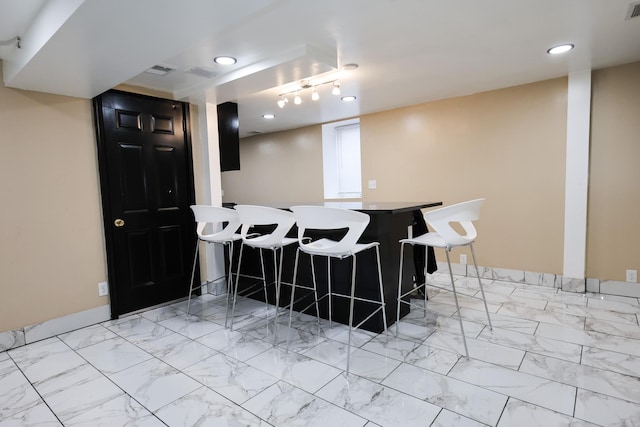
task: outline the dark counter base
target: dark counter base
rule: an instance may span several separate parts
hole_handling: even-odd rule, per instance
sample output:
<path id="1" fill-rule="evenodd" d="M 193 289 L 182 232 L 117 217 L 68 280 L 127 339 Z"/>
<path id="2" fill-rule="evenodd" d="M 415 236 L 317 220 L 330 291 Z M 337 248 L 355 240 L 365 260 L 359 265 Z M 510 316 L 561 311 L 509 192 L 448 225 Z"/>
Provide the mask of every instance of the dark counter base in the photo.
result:
<path id="1" fill-rule="evenodd" d="M 365 242 L 379 241 L 380 245 L 380 255 L 386 306 L 387 327 L 396 322 L 398 275 L 399 269 L 400 245 L 399 240 L 407 237 L 407 229 L 412 225 L 414 235 L 422 234 L 426 229 L 420 210 L 412 210 L 388 211 L 371 215 L 371 220 L 360 241 Z M 375 250 L 368 250 L 357 255 L 356 296 L 371 299 L 379 299 L 379 288 L 375 254 Z M 402 288 L 403 292 L 412 290 L 414 279 L 419 283 L 424 282 L 425 248 L 406 246 Z M 331 259 L 331 280 L 334 293 L 350 294 L 351 274 L 351 258 L 343 260 Z M 282 285 L 280 300 L 280 307 L 289 305 L 295 257 L 297 245 L 292 245 L 284 249 Z M 245 246 L 243 256 L 241 274 L 259 276 L 260 270 L 259 251 Z M 349 299 L 334 296 L 332 319 L 338 323 L 348 324 L 349 316 Z M 315 257 L 314 261 L 317 280 L 319 297 L 327 293 L 327 262 L 325 257 Z M 308 285 L 312 284 L 310 257 L 301 252 L 297 283 Z M 365 318 L 378 306 L 370 303 L 356 301 L 354 307 L 354 326 Z M 384 330 L 382 313 L 379 312 L 362 325 L 363 329 L 378 333 Z M 263 251 L 268 284 L 274 281 L 273 258 L 271 251 Z M 294 306 L 294 310 L 299 311 L 313 302 L 313 297 L 309 295 Z M 320 316 L 328 320 L 328 298 L 324 298 L 320 303 Z M 257 280 L 240 277 L 240 293 Z M 435 258 L 430 247 L 428 253 L 429 272 L 435 271 Z M 269 303 L 275 304 L 275 287 L 269 286 Z M 403 303 L 400 315 L 401 319 L 409 313 L 409 306 Z M 251 297 L 264 301 L 264 292 L 258 292 Z M 307 291 L 296 289 L 296 301 Z M 311 306 L 305 313 L 315 316 L 315 307 Z M 289 235 L 295 238 L 297 230 L 293 230 Z M 237 260 L 239 247 L 233 257 Z M 234 273 L 238 266 L 234 261 Z"/>

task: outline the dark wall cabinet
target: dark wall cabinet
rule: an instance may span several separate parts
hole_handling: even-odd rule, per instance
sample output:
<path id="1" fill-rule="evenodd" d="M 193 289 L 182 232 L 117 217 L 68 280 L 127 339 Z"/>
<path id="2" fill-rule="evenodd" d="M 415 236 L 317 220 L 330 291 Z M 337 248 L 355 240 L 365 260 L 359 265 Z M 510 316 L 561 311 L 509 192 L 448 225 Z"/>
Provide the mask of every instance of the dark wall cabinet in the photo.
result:
<path id="1" fill-rule="evenodd" d="M 236 103 L 230 102 L 226 102 L 217 106 L 219 140 L 220 162 L 221 171 L 240 170 L 239 137 L 239 130 L 238 107 Z"/>

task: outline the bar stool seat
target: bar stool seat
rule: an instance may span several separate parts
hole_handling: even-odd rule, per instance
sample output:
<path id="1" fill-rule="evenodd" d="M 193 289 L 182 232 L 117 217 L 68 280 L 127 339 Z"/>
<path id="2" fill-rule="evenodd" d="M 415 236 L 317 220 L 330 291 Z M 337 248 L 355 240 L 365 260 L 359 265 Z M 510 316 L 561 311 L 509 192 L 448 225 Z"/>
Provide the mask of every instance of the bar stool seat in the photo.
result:
<path id="1" fill-rule="evenodd" d="M 293 211 L 298 229 L 298 248 L 296 255 L 291 293 L 289 320 L 289 337 L 290 335 L 296 289 L 303 288 L 313 291 L 314 302 L 303 310 L 304 311 L 314 304 L 318 314 L 318 302 L 327 296 L 329 303 L 329 319 L 331 323 L 333 297 L 349 298 L 349 328 L 346 372 L 349 374 L 352 332 L 353 328 L 358 328 L 378 312 L 382 312 L 385 333 L 387 328 L 383 285 L 378 242 L 364 243 L 357 243 L 370 221 L 370 216 L 364 213 L 351 210 L 318 206 L 295 206 L 290 209 Z M 376 250 L 380 300 L 356 297 L 355 293 L 356 285 L 356 255 L 361 252 L 372 248 Z M 343 259 L 352 258 L 350 295 L 333 292 L 331 281 L 331 265 L 330 258 Z M 327 266 L 327 278 L 328 292 L 323 297 L 318 298 L 316 273 L 313 260 L 315 256 L 328 257 Z M 296 283 L 300 251 L 311 256 L 312 286 L 307 286 Z M 355 301 L 373 303 L 379 306 L 357 325 L 353 326 L 354 308 Z M 304 233 L 308 230 L 346 230 L 345 234 L 338 240 L 323 238 L 312 240 Z M 290 343 L 287 339 L 287 348 Z"/>
<path id="2" fill-rule="evenodd" d="M 202 284 L 194 287 L 193 284 L 199 249 L 199 243 L 204 242 L 208 244 L 219 244 L 228 249 L 228 256 L 229 260 L 228 269 L 228 273 L 213 280 L 212 283 L 227 276 L 227 290 L 226 315 L 228 315 L 229 296 L 232 288 L 232 267 L 234 242 L 241 240 L 241 235 L 236 232 L 240 226 L 240 220 L 237 212 L 231 209 L 206 205 L 192 205 L 190 207 L 194 214 L 194 218 L 197 224 L 196 227 L 197 239 L 192 271 L 187 308 L 187 314 L 189 314 L 191 298 L 193 290 L 201 288 Z M 213 231 L 209 233 L 205 231 L 207 226 L 212 227 Z"/>
<path id="3" fill-rule="evenodd" d="M 267 309 L 269 303 L 267 289 L 266 275 L 263 254 L 263 250 L 270 250 L 273 254 L 273 265 L 275 277 L 275 328 L 277 328 L 277 319 L 280 300 L 280 292 L 282 273 L 283 248 L 297 242 L 296 238 L 285 237 L 295 223 L 295 219 L 292 213 L 285 210 L 262 206 L 248 205 L 235 205 L 235 209 L 238 213 L 241 225 L 241 232 L 242 244 L 238 260 L 236 279 L 232 307 L 230 328 L 233 329 L 233 321 L 238 293 L 238 289 L 243 253 L 245 246 L 260 250 L 261 277 L 265 298 L 265 302 Z M 266 231 L 255 229 L 256 226 L 276 226 L 270 231 Z M 258 291 L 249 291 L 252 287 L 243 294 L 248 297 Z"/>
<path id="4" fill-rule="evenodd" d="M 466 246 L 470 247 L 473 261 L 482 297 L 480 298 L 470 295 L 465 295 L 473 298 L 477 298 L 483 301 L 490 329 L 492 329 L 492 325 L 482 283 L 477 265 L 473 244 L 477 236 L 477 232 L 473 224 L 479 217 L 480 208 L 485 199 L 483 198 L 456 204 L 425 212 L 423 216 L 425 221 L 435 231 L 426 233 L 417 237 L 400 240 L 401 248 L 397 305 L 396 336 L 399 332 L 400 308 L 402 303 L 412 305 L 410 301 L 402 300 L 417 289 L 424 287 L 425 304 L 424 309 L 426 315 L 427 303 L 427 286 L 453 292 L 454 299 L 457 310 L 466 355 L 467 359 L 469 355 L 458 299 L 458 293 L 454 282 L 449 253 L 456 248 Z M 452 290 L 432 284 L 427 283 L 425 273 L 425 282 L 408 292 L 401 293 L 404 248 L 406 244 L 428 246 L 444 249 L 446 254 Z M 465 235 L 455 229 L 451 224 L 458 224 L 464 231 Z"/>

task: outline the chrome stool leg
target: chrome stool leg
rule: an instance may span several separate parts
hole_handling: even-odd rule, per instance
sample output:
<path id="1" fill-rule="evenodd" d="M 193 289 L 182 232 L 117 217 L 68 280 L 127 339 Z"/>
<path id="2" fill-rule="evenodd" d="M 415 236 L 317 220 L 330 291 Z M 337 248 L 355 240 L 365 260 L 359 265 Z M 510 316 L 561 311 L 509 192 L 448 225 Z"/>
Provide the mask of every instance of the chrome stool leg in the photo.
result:
<path id="1" fill-rule="evenodd" d="M 385 334 L 388 334 L 387 323 L 386 310 L 386 306 L 384 294 L 384 289 L 382 279 L 381 263 L 380 260 L 379 246 L 375 246 L 378 268 L 379 287 L 380 291 L 380 300 L 382 307 L 383 326 Z"/>
<path id="2" fill-rule="evenodd" d="M 398 291 L 397 302 L 396 325 L 396 337 L 399 337 L 399 326 L 401 306 L 402 290 L 403 268 L 403 258 L 404 252 L 405 242 L 402 242 L 401 245 L 400 257 L 399 270 Z"/>
<path id="3" fill-rule="evenodd" d="M 346 374 L 349 375 L 350 365 L 350 357 L 351 343 L 353 324 L 353 319 L 355 296 L 355 287 L 356 265 L 356 259 L 355 255 L 352 255 L 352 274 L 351 293 L 350 304 L 349 321 L 348 344 L 347 360 L 346 369 Z"/>
<path id="4" fill-rule="evenodd" d="M 232 263 L 233 259 L 232 260 L 234 245 L 232 240 L 231 242 L 227 244 L 229 257 L 229 262 L 227 282 L 226 309 L 225 307 L 225 328 L 227 328 L 227 325 L 229 313 L 229 303 L 232 298 L 234 290 L 233 281 L 232 267 Z"/>
<path id="5" fill-rule="evenodd" d="M 189 313 L 190 309 L 190 305 L 193 289 L 193 281 L 195 276 L 195 272 L 199 250 L 199 245 L 200 241 L 201 240 L 197 239 L 196 244 L 193 264 L 191 278 L 189 284 L 189 288 L 190 286 L 189 292 L 187 310 L 187 316 Z"/>
<path id="6" fill-rule="evenodd" d="M 477 264 L 474 250 L 473 245 L 474 244 L 470 244 L 471 251 L 475 269 L 482 296 L 483 301 L 488 320 L 490 330 L 493 330 L 488 308 L 484 291 Z"/>
<path id="7" fill-rule="evenodd" d="M 237 300 L 237 296 L 239 284 L 240 271 L 244 246 L 243 243 L 240 248 L 236 278 L 235 287 L 233 297 L 232 309 L 231 314 L 231 322 L 229 328 L 231 330 L 233 330 L 233 326 L 235 314 L 235 308 Z"/>
<path id="8" fill-rule="evenodd" d="M 455 303 L 457 308 L 459 321 L 465 350 L 466 357 L 469 358 L 469 354 L 468 349 L 462 318 L 456 290 L 450 261 L 449 250 L 445 249 L 449 269 L 449 273 L 451 281 Z"/>

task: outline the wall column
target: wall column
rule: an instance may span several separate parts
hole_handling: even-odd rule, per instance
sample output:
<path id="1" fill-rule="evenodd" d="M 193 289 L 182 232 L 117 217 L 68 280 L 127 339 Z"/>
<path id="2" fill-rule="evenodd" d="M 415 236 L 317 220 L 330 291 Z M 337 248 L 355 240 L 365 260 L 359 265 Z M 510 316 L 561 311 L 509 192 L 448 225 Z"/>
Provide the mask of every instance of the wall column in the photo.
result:
<path id="1" fill-rule="evenodd" d="M 565 210 L 564 239 L 563 276 L 576 279 L 585 279 L 586 265 L 587 200 L 588 196 L 589 161 L 590 125 L 591 99 L 591 69 L 570 73 L 568 77 L 567 133 L 566 146 Z"/>
<path id="2" fill-rule="evenodd" d="M 200 131 L 203 149 L 202 153 L 203 157 L 203 185 L 208 200 L 202 200 L 201 203 L 217 206 L 222 206 L 221 178 L 218 134 L 217 111 L 217 105 L 213 102 L 206 101 L 199 106 L 199 119 Z M 209 282 L 222 276 L 225 274 L 225 270 L 223 249 L 217 245 L 207 244 L 205 257 L 206 273 L 206 281 Z M 200 249 L 205 249 L 202 245 Z"/>

